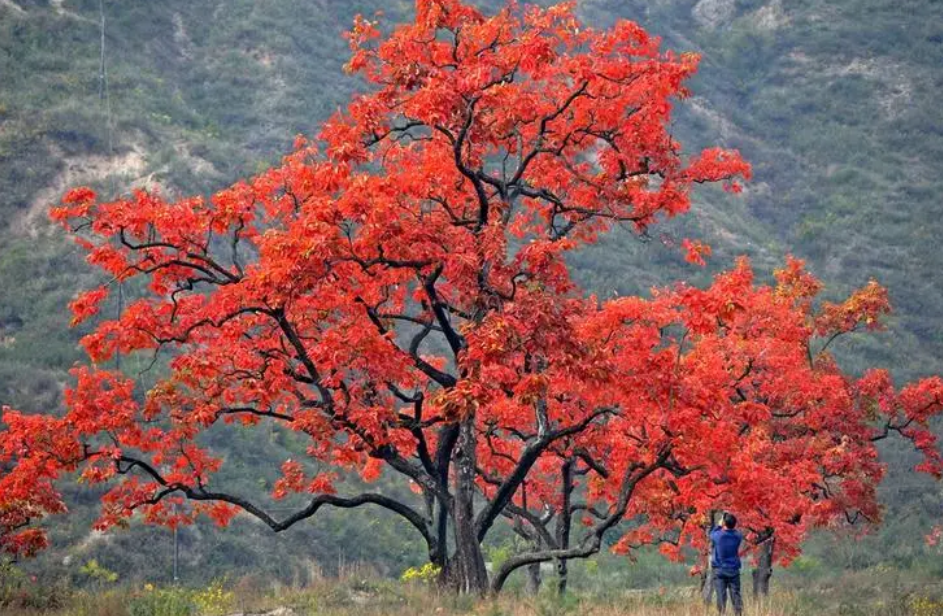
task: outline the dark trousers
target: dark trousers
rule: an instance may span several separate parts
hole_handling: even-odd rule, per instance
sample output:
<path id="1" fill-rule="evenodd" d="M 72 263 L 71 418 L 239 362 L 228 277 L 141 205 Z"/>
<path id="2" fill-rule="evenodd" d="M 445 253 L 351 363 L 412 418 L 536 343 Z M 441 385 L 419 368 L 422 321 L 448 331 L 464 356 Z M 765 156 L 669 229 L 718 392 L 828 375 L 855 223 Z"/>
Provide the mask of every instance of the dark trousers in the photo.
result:
<path id="1" fill-rule="evenodd" d="M 714 583 L 716 596 L 717 606 L 719 613 L 724 614 L 726 610 L 727 598 L 728 591 L 735 615 L 740 616 L 743 611 L 743 605 L 741 591 L 740 572 L 728 572 L 720 570 L 714 572 Z"/>

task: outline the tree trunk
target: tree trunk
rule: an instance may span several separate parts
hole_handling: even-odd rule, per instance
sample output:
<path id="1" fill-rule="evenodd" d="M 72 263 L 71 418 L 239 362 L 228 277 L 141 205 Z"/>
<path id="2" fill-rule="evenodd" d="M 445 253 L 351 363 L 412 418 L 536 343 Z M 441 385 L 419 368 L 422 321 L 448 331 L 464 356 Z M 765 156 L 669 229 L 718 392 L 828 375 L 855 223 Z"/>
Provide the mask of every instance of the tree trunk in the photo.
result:
<path id="1" fill-rule="evenodd" d="M 711 563 L 712 561 L 713 543 L 709 538 L 714 526 L 716 512 L 712 510 L 709 514 L 709 522 L 707 526 L 706 532 L 708 536 L 708 546 L 705 563 L 701 577 L 701 595 L 704 602 L 708 606 L 713 603 L 715 589 L 714 588 L 713 572 Z"/>
<path id="2" fill-rule="evenodd" d="M 445 590 L 451 585 L 449 562 L 448 530 L 449 510 L 444 500 L 437 500 L 437 508 L 430 517 L 434 522 L 435 526 L 434 530 L 436 538 L 435 549 L 430 551 L 430 562 L 438 568 L 436 583 Z"/>
<path id="3" fill-rule="evenodd" d="M 535 596 L 539 593 L 540 588 L 542 584 L 541 567 L 541 563 L 533 563 L 526 567 L 527 576 L 526 581 L 526 591 L 528 595 Z"/>
<path id="4" fill-rule="evenodd" d="M 461 594 L 484 594 L 488 588 L 488 578 L 483 555 L 476 531 L 474 506 L 476 458 L 476 438 L 474 428 L 474 418 L 470 417 L 462 421 L 456 449 L 455 465 L 456 473 L 456 486 L 452 509 L 454 532 L 455 550 L 448 563 L 448 577 Z"/>
<path id="5" fill-rule="evenodd" d="M 570 536 L 572 517 L 571 507 L 574 484 L 574 468 L 575 460 L 571 458 L 565 461 L 561 469 L 562 502 L 560 514 L 558 518 L 556 531 L 558 548 L 566 551 L 570 546 Z M 556 559 L 556 570 L 558 579 L 557 590 L 560 597 L 566 593 L 568 581 L 568 564 L 566 559 Z"/>
<path id="6" fill-rule="evenodd" d="M 565 559 L 559 559 L 556 561 L 557 585 L 557 589 L 558 595 L 562 595 L 566 594 L 568 582 L 568 561 Z"/>
<path id="7" fill-rule="evenodd" d="M 771 537 L 759 545 L 757 561 L 757 567 L 752 571 L 753 583 L 753 595 L 755 599 L 766 598 L 769 594 L 770 581 L 773 571 L 773 556 L 774 538 Z"/>
<path id="8" fill-rule="evenodd" d="M 709 606 L 713 604 L 714 600 L 714 594 L 713 571 L 709 565 L 702 574 L 701 577 L 701 595 L 705 604 Z"/>
<path id="9" fill-rule="evenodd" d="M 436 542 L 436 550 L 431 561 L 439 568 L 438 584 L 442 587 L 449 587 L 452 581 L 450 573 L 449 560 L 449 522 L 451 518 L 452 503 L 448 497 L 452 453 L 458 437 L 459 429 L 458 424 L 450 424 L 439 430 L 436 452 L 435 464 L 438 474 L 436 478 L 441 492 L 434 500 L 433 512 L 429 520 L 433 520 Z"/>

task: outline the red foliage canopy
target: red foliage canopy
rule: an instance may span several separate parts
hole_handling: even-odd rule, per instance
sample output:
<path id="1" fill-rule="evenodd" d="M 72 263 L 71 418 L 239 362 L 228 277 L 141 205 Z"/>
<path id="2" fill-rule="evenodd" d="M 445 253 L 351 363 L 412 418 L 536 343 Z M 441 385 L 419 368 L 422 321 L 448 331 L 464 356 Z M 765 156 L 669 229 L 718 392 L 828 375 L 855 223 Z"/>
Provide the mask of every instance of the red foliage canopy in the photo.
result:
<path id="1" fill-rule="evenodd" d="M 680 559 L 705 550 L 707 522 L 714 511 L 734 510 L 755 543 L 776 536 L 776 560 L 787 563 L 796 556 L 809 529 L 881 518 L 875 489 L 885 473 L 874 443 L 895 432 L 912 441 L 925 457 L 919 469 L 939 477 L 943 464 L 926 421 L 942 408 L 943 380 L 930 378 L 896 392 L 887 371 L 870 371 L 858 380 L 842 373 L 827 349 L 840 335 L 878 327 L 878 318 L 889 310 L 885 289 L 872 282 L 840 304 L 812 305 L 822 285 L 804 270 L 802 262 L 791 258 L 773 286 L 757 286 L 745 259 L 704 290 L 683 286 L 655 293 L 653 299 L 625 298 L 584 309 L 579 339 L 593 347 L 607 382 L 594 388 L 613 397 L 604 403 L 623 410 L 551 449 L 515 501 L 505 509 L 520 533 L 543 548 L 511 558 L 508 569 L 548 557 L 585 556 L 598 549 L 599 534 L 621 520 L 631 522 L 613 548 L 620 552 L 656 542 L 669 557 Z M 509 472 L 514 460 L 502 451 L 487 482 Z M 642 482 L 640 461 L 656 459 L 660 452 L 671 452 Z M 587 528 L 576 537 L 570 522 L 574 517 Z"/>

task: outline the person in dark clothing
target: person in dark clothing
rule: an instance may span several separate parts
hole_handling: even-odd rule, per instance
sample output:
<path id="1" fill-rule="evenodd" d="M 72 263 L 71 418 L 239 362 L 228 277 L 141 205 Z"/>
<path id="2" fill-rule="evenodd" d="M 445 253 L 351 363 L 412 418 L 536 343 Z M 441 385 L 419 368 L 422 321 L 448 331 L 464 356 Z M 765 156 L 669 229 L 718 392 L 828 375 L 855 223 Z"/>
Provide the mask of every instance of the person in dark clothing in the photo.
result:
<path id="1" fill-rule="evenodd" d="M 713 572 L 713 581 L 715 586 L 717 606 L 720 613 L 724 615 L 726 608 L 728 591 L 735 615 L 740 616 L 743 610 L 740 579 L 741 563 L 739 554 L 743 537 L 740 531 L 736 530 L 737 520 L 733 514 L 724 513 L 722 526 L 715 527 L 710 534 L 712 549 L 711 565 Z"/>

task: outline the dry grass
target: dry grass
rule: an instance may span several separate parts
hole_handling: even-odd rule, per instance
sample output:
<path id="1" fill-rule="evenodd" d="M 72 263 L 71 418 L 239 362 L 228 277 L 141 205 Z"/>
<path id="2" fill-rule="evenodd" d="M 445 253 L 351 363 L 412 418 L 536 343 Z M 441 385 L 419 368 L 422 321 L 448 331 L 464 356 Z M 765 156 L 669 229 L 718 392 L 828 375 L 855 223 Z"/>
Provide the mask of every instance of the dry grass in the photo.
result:
<path id="1" fill-rule="evenodd" d="M 56 590 L 33 589 L 37 602 L 0 605 L 1 616 L 228 616 L 234 614 L 265 614 L 280 608 L 287 609 L 280 616 L 706 616 L 717 613 L 699 601 L 691 585 L 650 591 L 628 590 L 600 582 L 595 591 L 585 589 L 560 598 L 550 592 L 534 597 L 509 592 L 494 600 L 454 595 L 417 582 L 408 584 L 375 575 L 368 570 L 351 569 L 340 579 L 320 579 L 305 588 L 274 586 L 262 575 L 201 588 L 122 587 L 96 591 Z M 943 587 L 939 580 L 882 572 L 837 573 L 826 579 L 801 581 L 799 586 L 781 579 L 772 597 L 763 605 L 747 600 L 748 616 L 943 616 Z M 43 597 L 55 596 L 56 601 L 43 603 Z"/>
<path id="2" fill-rule="evenodd" d="M 508 595 L 493 599 L 478 599 L 434 592 L 423 588 L 382 589 L 340 588 L 334 584 L 299 591 L 291 591 L 238 605 L 239 610 L 249 613 L 264 613 L 279 607 L 291 607 L 298 616 L 414 616 L 420 615 L 449 616 L 703 616 L 716 614 L 715 610 L 694 599 L 692 592 L 675 590 L 659 594 L 633 592 L 619 593 L 607 598 L 583 598 L 573 595 L 563 599 L 548 594 L 535 597 Z M 765 605 L 749 604 L 748 613 L 754 616 L 798 616 L 809 613 L 797 610 L 798 604 L 791 594 L 777 594 Z"/>
<path id="3" fill-rule="evenodd" d="M 537 597 L 510 595 L 485 600 L 434 593 L 426 589 L 372 590 L 340 589 L 334 585 L 269 597 L 263 601 L 240 606 L 246 613 L 262 613 L 283 606 L 291 607 L 298 616 L 415 616 L 422 615 L 445 616 L 713 616 L 717 611 L 698 600 L 691 589 L 676 589 L 661 593 L 617 592 L 607 597 L 582 597 L 571 595 L 563 599 L 548 594 Z M 943 603 L 937 603 L 932 611 L 915 609 L 913 602 L 908 598 L 858 605 L 845 601 L 831 602 L 802 593 L 777 592 L 762 605 L 747 599 L 745 612 L 750 616 L 819 616 L 833 614 L 837 616 L 943 616 Z"/>

